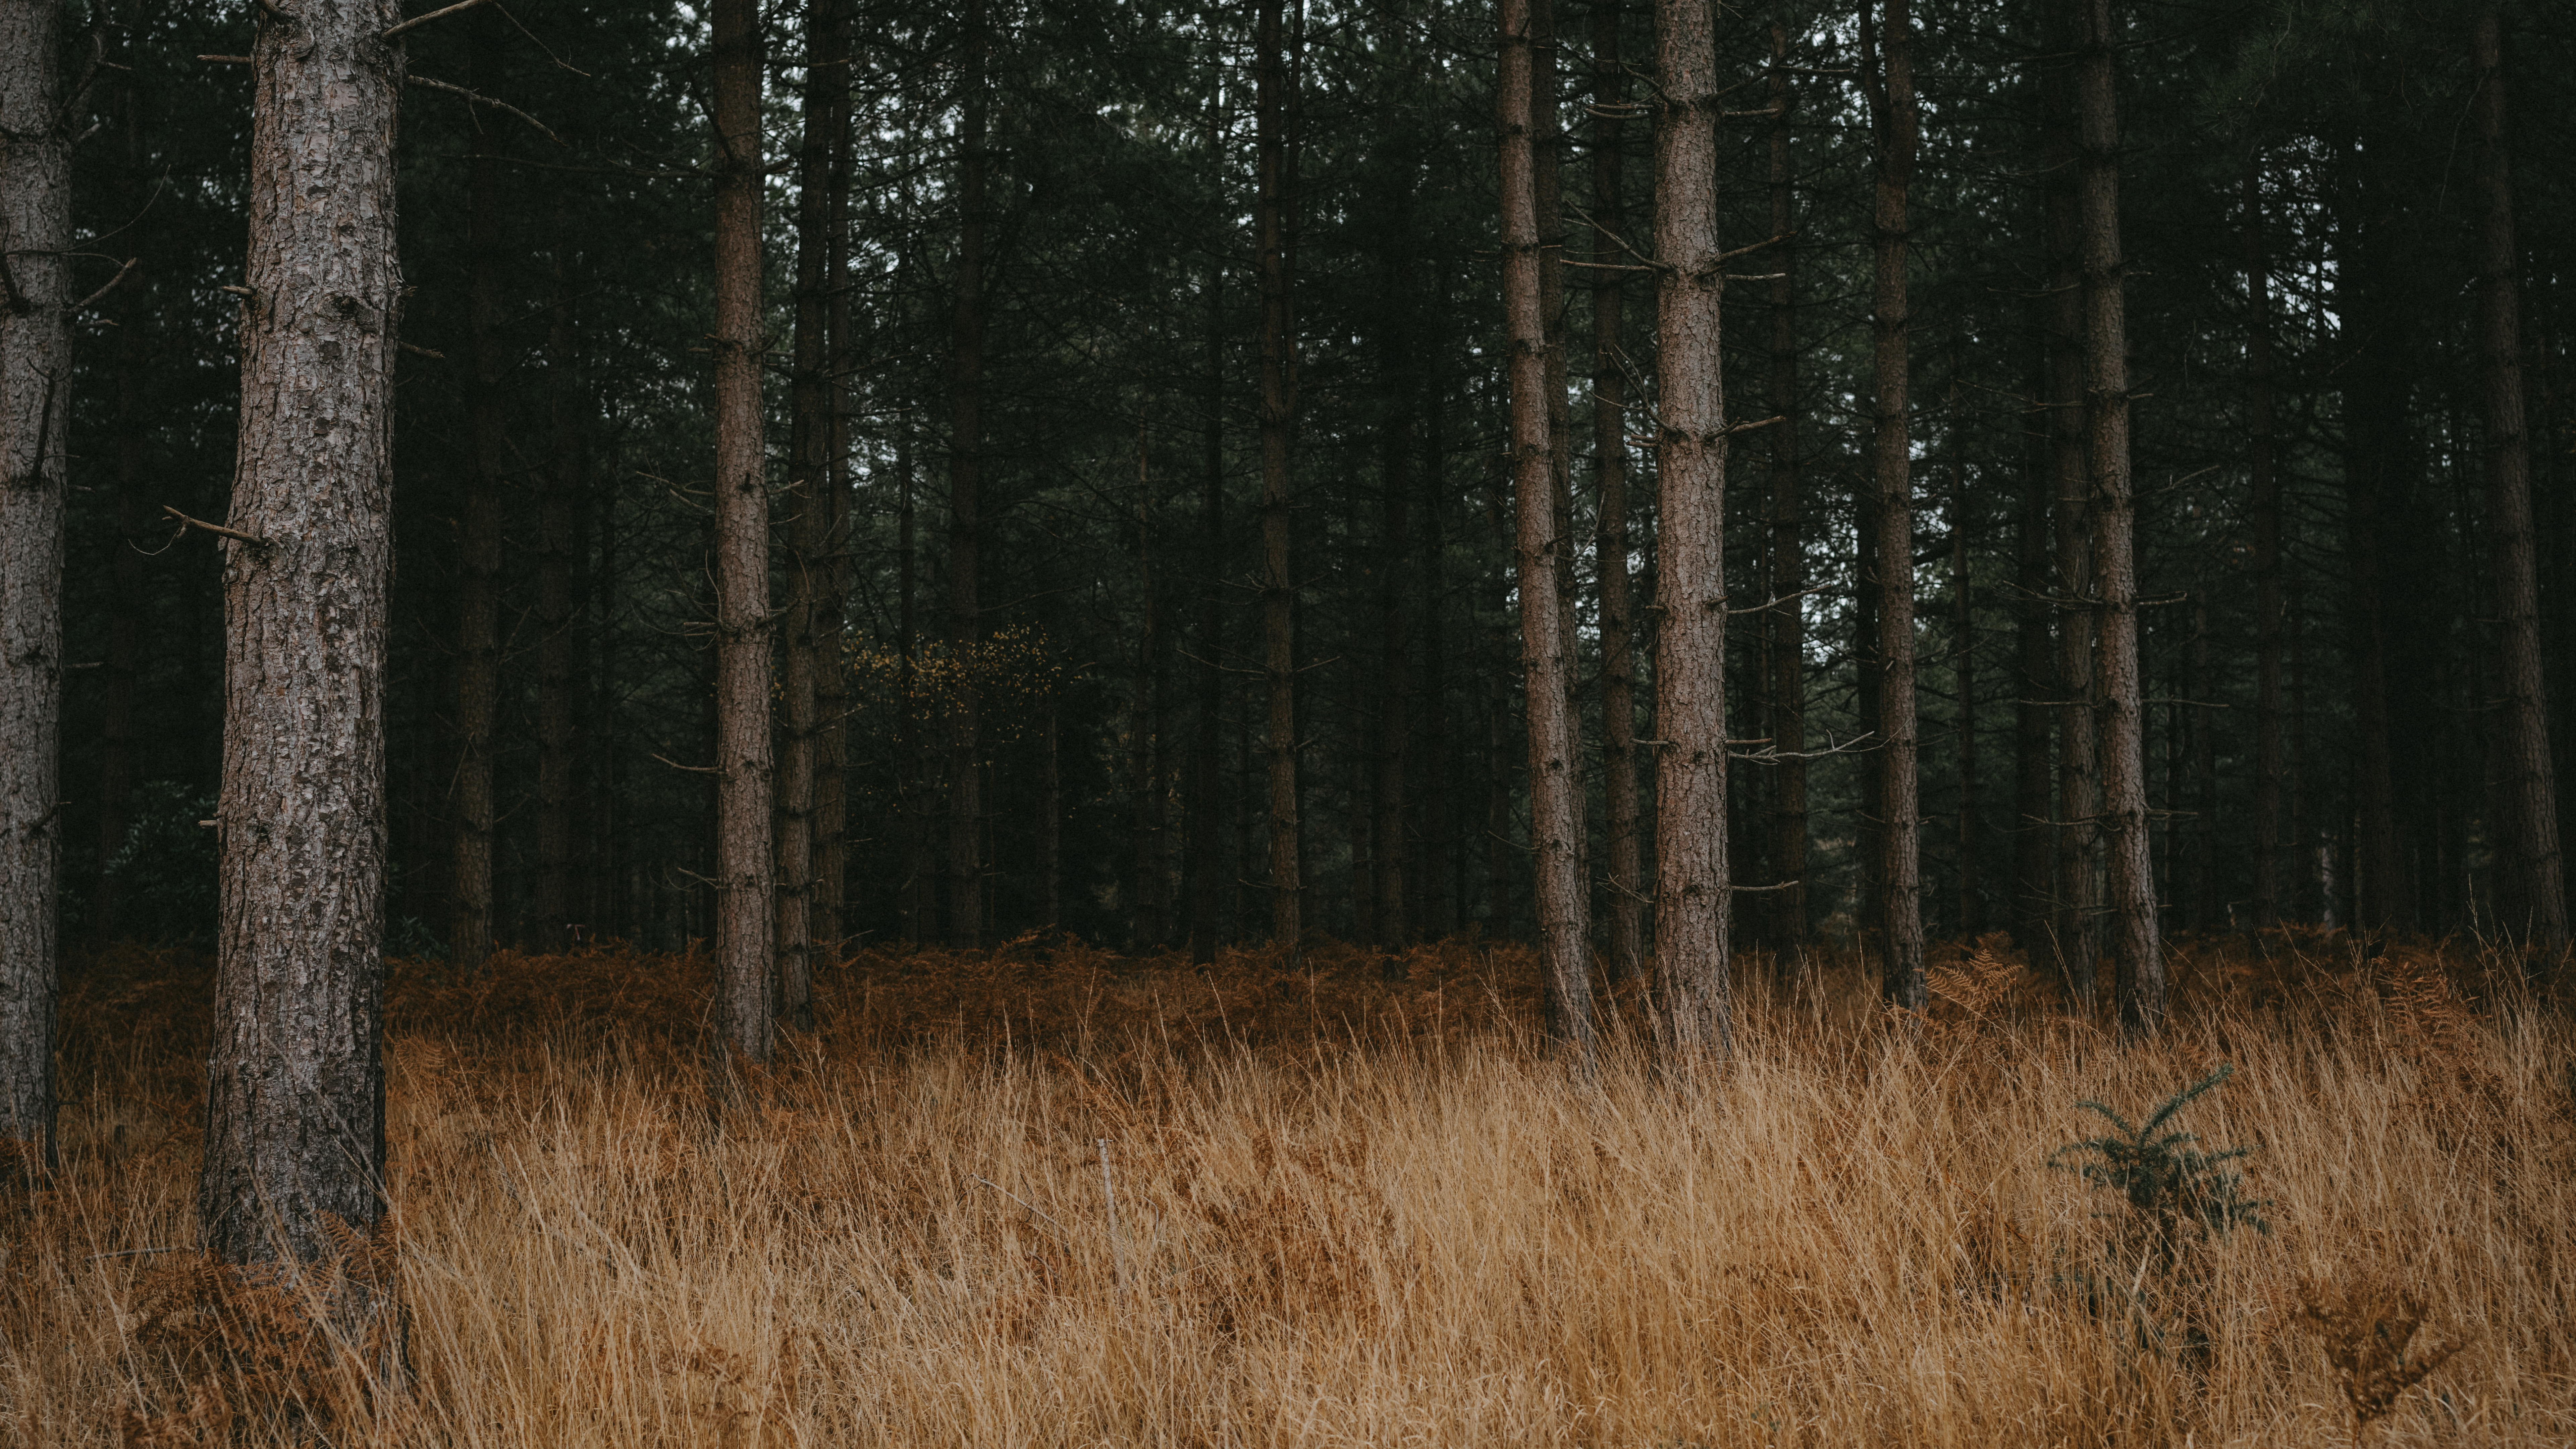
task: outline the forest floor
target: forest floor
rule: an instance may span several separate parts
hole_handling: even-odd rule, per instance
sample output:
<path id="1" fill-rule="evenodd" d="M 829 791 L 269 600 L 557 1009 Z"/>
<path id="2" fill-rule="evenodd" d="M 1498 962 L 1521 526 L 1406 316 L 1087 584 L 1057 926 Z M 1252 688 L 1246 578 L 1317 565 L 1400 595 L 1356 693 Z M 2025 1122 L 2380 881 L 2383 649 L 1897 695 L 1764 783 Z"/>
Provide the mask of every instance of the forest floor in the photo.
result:
<path id="1" fill-rule="evenodd" d="M 474 981 L 402 962 L 388 992 L 392 1218 L 351 1260 L 392 1275 L 408 1314 L 403 1393 L 296 1329 L 300 1317 L 192 1254 L 209 967 L 188 954 L 121 949 L 79 966 L 66 1007 L 61 1170 L 0 1209 L 0 1439 L 23 1444 L 642 1445 L 2273 1445 L 2374 1444 L 2558 1444 L 2576 1441 L 2576 1013 L 2525 995 L 2509 962 L 2464 944 L 2402 943 L 2368 960 L 2338 935 L 2282 932 L 2179 942 L 2176 1020 L 2143 1047 L 2076 1017 L 2002 937 L 1940 949 L 1926 1017 L 1884 1013 L 1854 957 L 1740 961 L 1735 1055 L 1703 1081 L 1661 1079 L 1618 1041 L 1588 1077 L 1539 1050 L 1531 953 L 1467 938 L 1390 956 L 1344 947 L 1229 954 L 1211 970 L 1031 938 L 988 953 L 871 952 L 821 973 L 818 1024 L 719 1112 L 703 1064 L 704 958 L 601 950 L 501 958 Z M 2114 1131 L 2092 1100 L 2137 1120 L 2226 1064 L 2235 1071 L 2163 1124 L 2201 1139 L 2127 1154 L 2061 1148 Z"/>

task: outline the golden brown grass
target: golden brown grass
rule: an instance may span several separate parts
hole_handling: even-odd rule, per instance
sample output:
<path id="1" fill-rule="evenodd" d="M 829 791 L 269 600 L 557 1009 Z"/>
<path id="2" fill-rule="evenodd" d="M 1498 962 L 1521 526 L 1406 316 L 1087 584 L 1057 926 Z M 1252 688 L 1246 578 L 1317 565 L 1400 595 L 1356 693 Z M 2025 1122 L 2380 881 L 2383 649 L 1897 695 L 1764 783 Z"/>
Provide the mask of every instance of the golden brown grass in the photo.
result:
<path id="1" fill-rule="evenodd" d="M 90 967 L 72 1002 L 63 1166 L 0 1225 L 0 1436 L 30 1444 L 842 1445 L 1774 1445 L 2329 1444 L 2350 1437 L 2356 1372 L 2378 1393 L 2421 1362 L 2387 1363 L 2359 1316 L 2385 1308 L 2425 1345 L 2468 1345 L 2384 1404 L 2371 1443 L 2564 1444 L 2576 1437 L 2576 1029 L 2488 978 L 2473 952 L 2406 946 L 2365 962 L 2339 938 L 2278 935 L 2186 947 L 2180 1019 L 2162 1041 L 2132 1049 L 2054 1011 L 2046 988 L 1999 938 L 1940 954 L 1935 1010 L 1917 1022 L 1878 1013 L 1853 962 L 1828 960 L 1801 990 L 1752 989 L 1730 1068 L 1694 1089 L 1667 1085 L 1626 1057 L 1578 1079 L 1528 1043 L 1534 976 L 1521 950 L 1455 942 L 1395 962 L 1332 947 L 1297 974 L 1254 952 L 1207 972 L 1030 940 L 984 956 L 869 954 L 829 977 L 822 1029 L 719 1120 L 696 1055 L 703 962 L 606 951 L 506 961 L 472 984 L 407 965 L 392 996 L 393 1268 L 410 1315 L 407 1394 L 371 1394 L 364 1358 L 299 1339 L 272 1286 L 236 1284 L 183 1252 L 191 1243 L 203 965 L 127 951 Z M 2121 1205 L 2046 1160 L 2098 1126 L 2083 1098 L 2139 1116 L 2224 1061 L 2238 1071 L 2182 1119 L 2209 1144 L 2256 1147 L 2244 1168 L 2274 1232 L 2199 1236 L 2149 1254 Z"/>

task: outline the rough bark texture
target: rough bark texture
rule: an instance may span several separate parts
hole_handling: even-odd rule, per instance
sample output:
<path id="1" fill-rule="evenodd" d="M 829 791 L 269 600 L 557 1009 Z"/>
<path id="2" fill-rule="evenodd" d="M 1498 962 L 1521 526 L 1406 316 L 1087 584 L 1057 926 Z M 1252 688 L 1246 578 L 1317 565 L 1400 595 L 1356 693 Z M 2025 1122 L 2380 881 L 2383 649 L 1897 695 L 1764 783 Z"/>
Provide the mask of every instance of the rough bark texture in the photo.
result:
<path id="1" fill-rule="evenodd" d="M 1267 814 L 1272 938 L 1287 947 L 1290 962 L 1297 960 L 1302 935 L 1295 690 L 1295 600 L 1291 554 L 1289 444 L 1295 405 L 1286 228 L 1288 71 L 1282 54 L 1281 0 L 1260 0 L 1257 25 L 1258 71 L 1256 95 L 1257 241 L 1261 307 L 1259 424 L 1262 498 L 1262 592 L 1266 699 Z"/>
<path id="2" fill-rule="evenodd" d="M 2484 374 L 2488 526 L 2501 638 L 2503 707 L 2498 788 L 2507 871 L 2498 913 L 2507 931 L 2552 954 L 2567 946 L 2568 930 L 2541 640 L 2520 342 L 2520 300 L 2498 8 L 2490 3 L 2477 16 L 2473 54 L 2480 78 L 2477 112 L 2481 149 L 2479 262 L 2480 280 L 2480 345 Z"/>
<path id="3" fill-rule="evenodd" d="M 1537 859 L 1536 899 L 1549 1029 L 1561 1048 L 1588 1060 L 1595 1038 L 1588 953 L 1588 894 L 1583 876 L 1580 741 L 1570 694 L 1573 673 L 1558 564 L 1571 542 L 1559 528 L 1549 392 L 1549 337 L 1541 272 L 1542 233 L 1536 159 L 1539 126 L 1533 8 L 1524 0 L 1503 0 L 1498 100 L 1503 262 L 1516 535 L 1514 576 L 1519 595 L 1533 845 Z"/>
<path id="4" fill-rule="evenodd" d="M 147 353 L 143 337 L 150 310 L 133 302 L 142 279 L 132 279 L 110 296 L 115 356 L 115 529 L 110 542 L 111 613 L 102 679 L 101 762 L 98 833 L 99 870 L 92 910 L 93 940 L 102 945 L 116 938 L 123 924 L 123 890 L 115 859 L 126 838 L 137 775 L 136 690 L 146 584 L 142 555 L 148 515 L 141 445 L 145 424 L 141 379 Z M 119 123 L 124 147 L 124 175 L 137 207 L 145 196 L 140 87 L 128 76 Z"/>
<path id="5" fill-rule="evenodd" d="M 1726 1051 L 1730 1033 L 1729 963 L 1732 884 L 1726 847 L 1727 745 L 1724 674 L 1726 610 L 1722 532 L 1727 439 L 1720 348 L 1723 275 L 1715 208 L 1715 124 L 1722 100 L 1714 62 L 1711 7 L 1693 0 L 1656 0 L 1655 256 L 1663 270 L 1657 298 L 1659 413 L 1656 438 L 1660 512 L 1656 576 L 1657 761 L 1655 1002 L 1659 1047 L 1676 1065 Z"/>
<path id="6" fill-rule="evenodd" d="M 2113 63 L 2114 32 L 2108 0 L 2089 0 L 2077 79 L 2081 157 L 2079 192 L 2085 333 L 2085 373 L 2096 577 L 2101 597 L 2102 807 L 2119 1015 L 2125 1030 L 2137 1035 L 2160 1028 L 2166 1012 L 2166 983 L 2150 858 L 2143 742 L 2142 681 L 2138 657 L 2137 583 L 2130 474 L 2127 352 L 2119 206 L 2120 161 Z"/>
<path id="7" fill-rule="evenodd" d="M 1635 625 L 1629 555 L 1624 274 L 1618 270 L 1594 271 L 1593 423 L 1598 515 L 1595 547 L 1602 657 L 1603 779 L 1608 875 L 1608 958 L 1613 980 L 1632 978 L 1642 967 L 1645 905 L 1635 733 Z M 1613 234 L 1623 234 L 1622 139 L 1626 89 L 1619 49 L 1620 5 L 1597 3 L 1593 22 L 1594 100 L 1599 107 L 1592 173 L 1594 220 Z M 1611 236 L 1596 234 L 1593 260 L 1608 267 L 1628 261 Z"/>
<path id="8" fill-rule="evenodd" d="M 1770 412 L 1781 420 L 1770 425 L 1770 594 L 1775 603 L 1767 619 L 1770 636 L 1770 734 L 1777 759 L 1772 829 L 1779 890 L 1774 894 L 1773 943 L 1785 955 L 1806 939 L 1808 908 L 1806 886 L 1808 834 L 1807 763 L 1804 759 L 1806 706 L 1804 600 L 1798 597 L 1805 588 L 1795 311 L 1795 220 L 1791 136 L 1795 94 L 1790 80 L 1785 30 L 1775 23 L 1770 30 L 1771 68 L 1768 80 L 1770 235 L 1780 239 L 1769 257 L 1771 327 L 1768 378 Z"/>
<path id="9" fill-rule="evenodd" d="M 970 654 L 980 635 L 981 436 L 980 432 L 983 257 L 985 225 L 986 23 L 984 0 L 966 0 L 959 194 L 960 234 L 952 332 L 949 610 L 950 646 L 958 662 L 960 687 L 950 708 L 948 857 L 949 941 L 958 948 L 975 949 L 981 941 L 983 882 L 980 853 L 981 809 L 979 706 Z"/>
<path id="10" fill-rule="evenodd" d="M 266 542 L 222 541 L 226 619 L 218 971 L 198 1218 L 203 1247 L 228 1263 L 316 1262 L 340 1256 L 339 1230 L 368 1231 L 381 1217 L 385 1139 L 380 1017 L 386 850 L 384 722 L 391 509 L 390 408 L 402 286 L 396 255 L 394 139 L 404 55 L 377 35 L 401 16 L 393 0 L 298 7 L 291 22 L 262 21 L 253 51 L 256 86 L 250 155 L 247 296 L 240 302 L 241 412 L 229 526 Z M 391 1285 L 358 1276 L 328 1286 L 333 1316 L 354 1338 L 387 1318 Z"/>
<path id="11" fill-rule="evenodd" d="M 1873 233 L 1873 472 L 1877 518 L 1878 645 L 1880 682 L 1878 721 L 1882 996 L 1891 1004 L 1911 1011 L 1925 1005 L 1919 854 L 1920 850 L 1909 397 L 1908 199 L 1918 145 L 1919 114 L 1911 73 L 1911 25 L 1909 0 L 1885 0 L 1879 42 L 1884 61 L 1871 79 L 1875 166 Z"/>
<path id="12" fill-rule="evenodd" d="M 69 327 L 70 149 L 57 66 L 62 7 L 53 0 L 8 0 L 0 5 L 0 246 L 7 284 L 0 298 L 0 743 L 0 975 L 0 1140 L 20 1143 L 44 1165 L 53 1163 L 55 1011 L 59 952 L 61 617 L 71 364 Z"/>
<path id="13" fill-rule="evenodd" d="M 781 719 L 773 842 L 780 1011 L 786 1022 L 802 1030 L 812 1025 L 816 815 L 821 673 L 839 661 L 825 655 L 819 623 L 832 550 L 834 397 L 830 343 L 834 170 L 839 136 L 847 129 L 839 107 L 848 90 L 847 67 L 838 61 L 837 0 L 811 0 L 806 9 L 806 58 L 798 171 L 788 481 L 784 496 L 791 513 L 778 696 Z"/>
<path id="14" fill-rule="evenodd" d="M 853 136 L 849 83 L 855 37 L 851 3 L 834 0 L 824 44 L 832 61 L 826 231 L 826 409 L 828 434 L 819 505 L 800 537 L 800 548 L 819 574 L 812 627 L 818 656 L 811 948 L 826 962 L 839 960 L 843 942 L 842 914 L 847 872 L 847 721 L 849 713 L 849 671 L 846 656 L 846 603 L 850 588 L 849 527 L 851 480 L 850 381 L 854 349 L 848 267 Z"/>
<path id="15" fill-rule="evenodd" d="M 2011 930 L 2035 961 L 2046 960 L 2055 886 L 2051 794 L 2050 699 L 2056 679 L 2048 597 L 2052 542 L 2049 519 L 2051 483 L 2048 411 L 2041 407 L 2024 416 L 2028 455 L 2022 472 L 2016 516 L 2016 635 L 2014 860 L 2015 890 Z M 2031 391 L 2034 397 L 2046 397 L 2046 370 L 2043 363 Z"/>
<path id="16" fill-rule="evenodd" d="M 1950 515 L 1954 690 L 1956 703 L 1958 796 L 1956 826 L 1957 883 L 1957 931 L 1972 937 L 1984 929 L 1978 867 L 1980 812 L 1976 728 L 1974 594 L 1968 546 L 1970 508 L 1965 459 L 1954 455 L 1951 461 Z"/>
<path id="17" fill-rule="evenodd" d="M 2094 649 L 2096 626 L 2084 394 L 2083 311 L 2077 132 L 2070 73 L 2059 67 L 2044 80 L 2052 136 L 2046 204 L 2049 253 L 2048 391 L 2058 605 L 2059 776 L 2056 909 L 2052 940 L 2062 978 L 2079 1005 L 2089 1011 L 2096 998 L 2099 939 L 2100 788 Z M 2053 24 L 2050 49 L 2071 50 L 2077 41 L 2067 25 Z M 2068 6 L 2052 6 L 2052 19 L 2063 20 Z"/>
<path id="18" fill-rule="evenodd" d="M 2281 916 L 2278 867 L 2281 848 L 2283 615 L 2281 581 L 2281 497 L 2275 457 L 2269 266 L 2263 239 L 2260 155 L 2248 160 L 2243 186 L 2248 303 L 2247 418 L 2257 600 L 2257 701 L 2252 918 L 2258 928 L 2275 924 Z"/>
<path id="19" fill-rule="evenodd" d="M 776 992 L 773 931 L 771 677 L 772 630 L 768 561 L 769 508 L 763 443 L 761 278 L 761 129 L 762 47 L 756 0 L 717 0 L 713 7 L 714 85 L 713 114 L 717 137 L 714 358 L 717 443 L 715 488 L 717 893 L 716 952 L 720 972 L 715 1017 L 721 1047 L 749 1060 L 766 1061 L 773 1047 Z"/>
<path id="20" fill-rule="evenodd" d="M 493 854 L 495 817 L 494 742 L 499 694 L 501 537 L 500 494 L 510 446 L 502 411 L 507 350 L 500 336 L 505 241 L 501 235 L 498 133 L 489 125 L 479 128 L 469 166 L 468 233 L 469 414 L 471 462 L 465 481 L 457 565 L 458 641 L 454 730 L 458 752 L 454 792 L 450 960 L 466 973 L 477 971 L 494 945 Z M 489 9 L 466 18 L 470 75 L 487 90 L 499 64 L 493 26 L 506 23 Z"/>

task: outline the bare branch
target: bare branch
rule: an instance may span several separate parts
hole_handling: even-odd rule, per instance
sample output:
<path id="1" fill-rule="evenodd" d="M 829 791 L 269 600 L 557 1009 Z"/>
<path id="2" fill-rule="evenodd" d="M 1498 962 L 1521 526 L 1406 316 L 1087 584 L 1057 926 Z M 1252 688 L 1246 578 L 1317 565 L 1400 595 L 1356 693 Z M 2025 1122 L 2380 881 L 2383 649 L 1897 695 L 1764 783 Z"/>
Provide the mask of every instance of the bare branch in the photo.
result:
<path id="1" fill-rule="evenodd" d="M 139 266 L 140 260 L 139 256 L 127 260 L 115 275 L 104 285 L 75 305 L 72 310 L 76 312 L 85 311 L 105 297 Z"/>
<path id="2" fill-rule="evenodd" d="M 406 83 L 454 94 L 464 98 L 470 103 L 498 109 L 518 118 L 538 131 L 560 147 L 566 145 L 559 136 L 527 113 L 505 103 L 452 84 L 418 76 L 406 76 Z"/>
<path id="3" fill-rule="evenodd" d="M 380 32 L 378 38 L 382 40 L 389 40 L 406 32 L 437 20 L 479 7 L 488 0 L 459 0 L 459 2 L 399 23 Z"/>
<path id="4" fill-rule="evenodd" d="M 181 523 L 188 526 L 246 543 L 263 550 L 270 546 L 268 541 L 256 535 L 191 517 L 171 506 L 164 505 L 164 512 Z"/>

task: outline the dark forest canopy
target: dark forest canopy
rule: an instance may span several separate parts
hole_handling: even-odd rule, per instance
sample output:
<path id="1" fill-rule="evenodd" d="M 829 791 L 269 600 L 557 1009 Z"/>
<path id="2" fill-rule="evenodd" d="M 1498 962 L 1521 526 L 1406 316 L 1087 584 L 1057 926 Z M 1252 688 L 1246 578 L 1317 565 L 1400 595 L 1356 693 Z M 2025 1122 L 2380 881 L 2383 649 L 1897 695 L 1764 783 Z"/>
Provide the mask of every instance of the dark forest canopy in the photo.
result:
<path id="1" fill-rule="evenodd" d="M 1497 183 L 1495 11 L 1445 0 L 1285 7 L 1269 48 L 1255 7 L 1066 0 L 764 8 L 762 219 L 771 608 L 818 640 L 816 789 L 819 940 L 997 940 L 1052 926 L 1136 949 L 1267 937 L 1275 823 L 1297 850 L 1301 928 L 1372 942 L 1536 929 Z M 2492 323 L 2479 4 L 2304 0 L 2113 5 L 2108 45 L 2077 46 L 2083 6 L 1919 0 L 1910 14 L 1920 140 L 1910 179 L 1910 501 L 1923 928 L 2047 937 L 2063 902 L 2061 629 L 2089 616 L 2052 543 L 2059 419 L 2088 405 L 2051 372 L 2052 301 L 2074 283 L 2050 210 L 2085 160 L 2073 103 L 2083 55 L 2114 59 L 2142 766 L 2155 908 L 2166 932 L 2293 920 L 2525 935 L 2552 912 L 2519 894 L 2513 813 L 2531 808 L 2509 621 L 2535 608 L 2556 778 L 2567 778 L 2576 635 L 2570 328 L 2558 309 L 2576 198 L 2566 178 L 2576 14 L 2547 3 L 2501 5 L 2500 54 L 2536 575 L 2519 601 L 2498 551 Z M 413 954 L 613 935 L 664 948 L 716 931 L 716 80 L 700 8 L 629 1 L 488 5 L 411 30 L 397 144 L 402 347 L 393 400 L 386 950 Z M 213 940 L 225 629 L 219 541 L 164 511 L 220 523 L 232 505 L 251 115 L 254 6 L 97 1 L 60 10 L 73 198 L 68 295 L 84 298 L 139 259 L 72 327 L 60 769 L 63 939 Z M 1715 10 L 1717 235 L 1734 276 L 1725 292 L 1728 839 L 1739 947 L 1876 926 L 1878 667 L 1872 271 L 1887 14 L 1791 3 Z M 1603 743 L 1657 738 L 1653 14 L 1568 2 L 1537 43 L 1556 101 L 1535 123 L 1561 362 L 1549 375 L 1572 487 L 1558 576 L 1570 611 L 1594 941 L 1620 929 Z M 1622 534 L 1636 600 L 1630 720 L 1605 722 L 1602 537 Z M 1261 155 L 1274 154 L 1290 353 L 1265 392 Z M 1278 812 L 1265 607 L 1292 620 L 1293 811 Z M 1593 407 L 1606 376 L 1628 391 L 1623 516 L 1604 520 Z M 959 389 L 974 385 L 972 549 L 958 549 Z M 1624 282 L 1624 326 L 1605 372 L 1593 354 L 1598 280 Z M 1286 438 L 1284 492 L 1265 511 L 1264 416 Z M 459 834 L 488 831 L 489 887 L 460 880 Z M 1652 820 L 1652 744 L 1636 765 Z"/>

